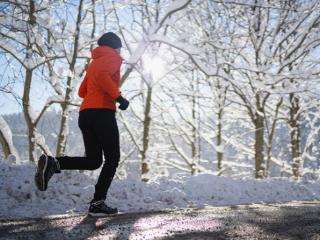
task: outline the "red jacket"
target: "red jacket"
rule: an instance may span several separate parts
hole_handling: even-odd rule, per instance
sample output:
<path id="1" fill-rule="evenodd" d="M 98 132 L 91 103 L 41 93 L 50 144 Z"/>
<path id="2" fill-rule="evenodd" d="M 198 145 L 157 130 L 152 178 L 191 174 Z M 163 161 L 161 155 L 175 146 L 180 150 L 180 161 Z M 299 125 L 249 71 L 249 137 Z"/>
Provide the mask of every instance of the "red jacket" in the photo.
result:
<path id="1" fill-rule="evenodd" d="M 120 96 L 119 86 L 120 84 L 120 67 L 122 63 L 122 59 L 120 56 L 113 48 L 105 46 L 99 46 L 92 51 L 92 57 L 93 61 L 89 64 L 86 75 L 79 88 L 78 95 L 84 99 L 80 107 L 80 111 L 85 109 L 92 108 L 104 108 L 109 109 L 116 110 L 116 104 L 115 99 Z"/>

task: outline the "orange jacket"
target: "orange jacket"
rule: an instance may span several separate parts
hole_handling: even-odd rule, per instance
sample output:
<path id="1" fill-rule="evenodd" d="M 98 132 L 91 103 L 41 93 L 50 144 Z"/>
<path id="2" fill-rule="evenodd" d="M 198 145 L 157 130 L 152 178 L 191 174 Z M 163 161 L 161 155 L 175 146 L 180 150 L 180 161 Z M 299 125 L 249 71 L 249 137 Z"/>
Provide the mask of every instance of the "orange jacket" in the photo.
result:
<path id="1" fill-rule="evenodd" d="M 85 109 L 92 108 L 104 108 L 109 109 L 116 110 L 116 98 L 120 96 L 119 86 L 120 84 L 120 67 L 122 63 L 122 59 L 120 56 L 113 48 L 105 46 L 99 46 L 92 51 L 92 57 L 93 61 L 89 65 L 84 79 L 81 84 L 77 95 L 84 99 L 80 107 L 80 111 Z"/>

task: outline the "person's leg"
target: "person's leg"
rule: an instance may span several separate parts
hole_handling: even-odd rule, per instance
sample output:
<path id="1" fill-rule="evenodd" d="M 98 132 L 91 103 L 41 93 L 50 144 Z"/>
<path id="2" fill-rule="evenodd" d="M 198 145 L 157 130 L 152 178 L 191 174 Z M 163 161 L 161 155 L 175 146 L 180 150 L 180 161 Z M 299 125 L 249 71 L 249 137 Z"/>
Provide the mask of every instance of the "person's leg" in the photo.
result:
<path id="1" fill-rule="evenodd" d="M 115 112 L 111 111 L 105 110 L 98 122 L 95 126 L 96 134 L 102 146 L 105 158 L 105 160 L 98 179 L 95 189 L 94 198 L 92 202 L 106 199 L 106 196 L 116 171 L 120 158 L 119 133 L 117 124 L 115 116 Z"/>
<path id="2" fill-rule="evenodd" d="M 91 124 L 91 119 L 96 119 L 96 111 L 84 110 L 79 113 L 79 127 L 82 133 L 85 150 L 85 157 L 69 157 L 71 156 L 56 157 L 60 165 L 60 170 L 71 170 L 75 169 L 80 170 L 93 170 L 97 169 L 101 166 L 102 162 L 102 146 Z"/>
<path id="3" fill-rule="evenodd" d="M 97 117 L 95 111 L 81 111 L 79 114 L 79 126 L 82 132 L 85 147 L 86 157 L 71 157 L 67 156 L 54 158 L 54 157 L 43 154 L 39 157 L 37 169 L 35 175 L 35 183 L 37 187 L 40 191 L 44 191 L 47 189 L 48 183 L 50 179 L 54 173 L 58 173 L 62 170 L 67 169 L 88 170 L 92 170 L 96 169 L 100 167 L 102 163 L 102 146 L 100 141 L 95 134 L 95 132 L 90 124 L 91 119 L 95 119 Z"/>

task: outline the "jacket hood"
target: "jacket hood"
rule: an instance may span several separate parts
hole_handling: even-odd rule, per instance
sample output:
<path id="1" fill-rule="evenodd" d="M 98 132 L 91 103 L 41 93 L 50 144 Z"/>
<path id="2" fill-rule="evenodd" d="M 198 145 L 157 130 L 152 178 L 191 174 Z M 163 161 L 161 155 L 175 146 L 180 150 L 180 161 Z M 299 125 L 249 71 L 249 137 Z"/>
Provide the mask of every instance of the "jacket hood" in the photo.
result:
<path id="1" fill-rule="evenodd" d="M 116 52 L 116 50 L 110 47 L 106 46 L 99 46 L 92 50 L 91 54 L 93 59 L 97 59 L 98 58 L 107 56 L 111 58 L 114 58 L 121 59 L 122 62 L 122 60 L 121 56 Z"/>

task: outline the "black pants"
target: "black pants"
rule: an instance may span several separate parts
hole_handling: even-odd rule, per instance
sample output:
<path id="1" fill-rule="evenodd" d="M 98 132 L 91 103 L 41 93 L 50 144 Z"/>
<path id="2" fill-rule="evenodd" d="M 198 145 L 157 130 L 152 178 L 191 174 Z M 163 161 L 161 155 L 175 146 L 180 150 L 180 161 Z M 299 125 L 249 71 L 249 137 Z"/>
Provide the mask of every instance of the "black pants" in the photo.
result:
<path id="1" fill-rule="evenodd" d="M 57 158 L 60 164 L 61 169 L 95 170 L 99 168 L 103 162 L 102 151 L 104 154 L 105 160 L 96 185 L 95 186 L 94 201 L 106 199 L 107 192 L 110 186 L 118 165 L 120 157 L 119 137 L 119 133 L 114 111 L 107 109 L 86 109 L 79 112 L 79 124 L 83 137 L 85 149 L 85 157 L 72 157 L 66 156 Z"/>

